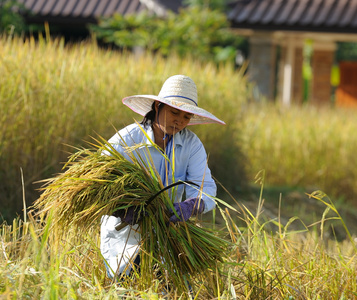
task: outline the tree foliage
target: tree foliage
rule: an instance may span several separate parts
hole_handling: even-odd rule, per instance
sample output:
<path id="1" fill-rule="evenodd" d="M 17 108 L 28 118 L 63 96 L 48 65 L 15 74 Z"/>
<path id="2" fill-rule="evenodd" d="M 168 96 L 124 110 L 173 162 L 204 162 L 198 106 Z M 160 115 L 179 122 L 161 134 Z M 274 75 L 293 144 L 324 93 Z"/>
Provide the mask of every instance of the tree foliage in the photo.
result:
<path id="1" fill-rule="evenodd" d="M 204 7 L 216 10 L 224 11 L 228 2 L 230 2 L 227 0 L 183 0 L 183 5 L 192 6 Z"/>
<path id="2" fill-rule="evenodd" d="M 357 61 L 357 43 L 351 42 L 344 42 L 342 43 L 338 43 L 338 45 L 336 53 L 336 61 L 351 61 Z"/>
<path id="3" fill-rule="evenodd" d="M 145 13 L 127 16 L 117 15 L 110 18 L 101 19 L 98 25 L 91 26 L 91 30 L 97 37 L 97 38 L 105 43 L 110 43 L 122 48 L 133 50 L 137 46 L 166 56 L 170 53 L 175 52 L 181 57 L 188 55 L 201 60 L 213 60 L 217 62 L 226 61 L 234 61 L 237 49 L 243 43 L 243 39 L 233 32 L 227 19 L 225 14 L 219 10 L 209 8 L 209 7 L 197 5 L 191 5 L 180 10 L 178 14 L 170 12 L 163 18 Z"/>
<path id="4" fill-rule="evenodd" d="M 22 17 L 19 13 L 19 10 L 23 8 L 22 4 L 17 3 L 17 1 L 9 0 L 0 0 L 0 32 L 14 33 L 22 33 L 25 28 L 25 23 Z"/>

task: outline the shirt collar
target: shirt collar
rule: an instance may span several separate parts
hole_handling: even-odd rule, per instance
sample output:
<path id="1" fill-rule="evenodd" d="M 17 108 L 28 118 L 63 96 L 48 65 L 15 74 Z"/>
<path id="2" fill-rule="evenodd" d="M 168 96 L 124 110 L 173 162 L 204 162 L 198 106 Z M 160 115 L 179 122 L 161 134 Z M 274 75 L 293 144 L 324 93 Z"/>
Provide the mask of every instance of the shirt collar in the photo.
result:
<path id="1" fill-rule="evenodd" d="M 147 126 L 147 128 L 146 132 L 148 136 L 147 138 L 146 136 L 144 137 L 146 144 L 152 145 L 152 143 L 150 142 L 151 141 L 149 140 L 154 141 L 154 133 L 152 127 L 153 126 Z"/>
<path id="2" fill-rule="evenodd" d="M 175 146 L 182 146 L 183 143 L 182 138 L 182 134 L 180 132 L 176 133 L 173 137 L 173 139 Z"/>
<path id="3" fill-rule="evenodd" d="M 153 142 L 155 140 L 154 136 L 154 132 L 153 131 L 152 126 L 148 126 L 146 132 L 148 136 L 147 138 L 145 135 L 145 143 L 151 145 L 153 144 L 150 142 L 150 138 Z M 182 136 L 180 133 L 180 131 L 173 136 L 173 141 L 176 147 L 177 146 L 182 146 L 183 143 Z"/>

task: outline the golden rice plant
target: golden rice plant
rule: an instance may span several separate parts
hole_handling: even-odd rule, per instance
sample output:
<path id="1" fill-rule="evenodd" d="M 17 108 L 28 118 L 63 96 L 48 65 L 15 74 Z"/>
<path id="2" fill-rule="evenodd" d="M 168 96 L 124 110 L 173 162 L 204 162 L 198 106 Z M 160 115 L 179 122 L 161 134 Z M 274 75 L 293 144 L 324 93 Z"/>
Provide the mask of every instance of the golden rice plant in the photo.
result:
<path id="1" fill-rule="evenodd" d="M 216 270 L 219 263 L 223 261 L 230 243 L 210 229 L 199 226 L 194 220 L 174 224 L 169 222 L 170 210 L 173 206 L 174 191 L 168 193 L 154 167 L 150 156 L 143 157 L 134 155 L 135 147 L 147 147 L 143 145 L 137 145 L 128 151 L 131 161 L 127 160 L 107 142 L 103 138 L 95 139 L 96 143 L 90 143 L 91 148 L 78 149 L 69 159 L 65 165 L 66 171 L 46 181 L 42 195 L 34 204 L 34 208 L 43 221 L 51 216 L 51 230 L 59 234 L 67 232 L 68 228 L 77 228 L 81 231 L 86 231 L 95 226 L 99 226 L 100 220 L 103 215 L 111 215 L 118 210 L 125 210 L 133 206 L 145 216 L 139 222 L 139 228 L 141 235 L 140 256 L 141 260 L 140 267 L 145 276 L 141 277 L 140 283 L 144 288 L 149 286 L 156 275 L 166 274 L 172 284 L 178 289 L 187 287 L 186 278 L 194 279 L 201 276 L 205 270 Z"/>

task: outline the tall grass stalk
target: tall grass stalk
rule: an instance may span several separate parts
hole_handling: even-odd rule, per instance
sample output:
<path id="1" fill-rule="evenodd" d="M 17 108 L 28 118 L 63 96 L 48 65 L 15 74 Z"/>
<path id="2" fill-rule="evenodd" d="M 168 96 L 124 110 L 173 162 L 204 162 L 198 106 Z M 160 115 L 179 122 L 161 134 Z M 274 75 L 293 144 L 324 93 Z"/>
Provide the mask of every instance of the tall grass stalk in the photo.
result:
<path id="1" fill-rule="evenodd" d="M 330 209 L 331 210 L 338 216 L 336 217 L 331 217 L 328 219 L 336 219 L 340 221 L 346 233 L 348 238 L 354 246 L 356 251 L 357 251 L 357 247 L 355 243 L 355 241 L 350 232 L 345 222 L 344 221 L 335 205 L 327 195 L 321 191 L 315 191 L 308 196 L 311 197 L 323 203 L 326 207 L 321 224 L 321 238 L 322 240 L 323 232 L 323 226 L 325 222 L 325 218 Z"/>

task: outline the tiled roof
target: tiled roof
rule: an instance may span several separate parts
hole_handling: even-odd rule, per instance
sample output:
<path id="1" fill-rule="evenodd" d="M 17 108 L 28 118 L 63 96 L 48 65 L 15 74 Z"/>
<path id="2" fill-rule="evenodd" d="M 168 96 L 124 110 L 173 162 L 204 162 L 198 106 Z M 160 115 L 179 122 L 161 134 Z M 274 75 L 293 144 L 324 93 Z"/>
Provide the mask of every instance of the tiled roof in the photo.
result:
<path id="1" fill-rule="evenodd" d="M 232 0 L 228 7 L 227 14 L 228 18 L 231 22 L 233 27 L 261 30 L 289 30 L 327 32 L 357 32 L 357 0 Z M 26 18 L 36 22 L 42 22 L 46 21 L 68 25 L 73 24 L 82 24 L 95 22 L 100 17 L 109 17 L 116 13 L 123 15 L 138 13 L 145 10 L 150 11 L 158 15 L 162 15 L 169 10 L 177 12 L 184 2 L 183 0 L 17 0 L 17 2 L 22 3 L 30 13 Z"/>
<path id="2" fill-rule="evenodd" d="M 357 0 L 236 0 L 231 3 L 228 13 L 228 18 L 234 27 L 262 30 L 287 30 L 329 32 L 357 32 Z"/>
<path id="3" fill-rule="evenodd" d="M 180 5 L 182 0 L 109 0 L 16 0 L 20 3 L 30 12 L 27 16 L 32 16 L 31 19 L 39 21 L 43 21 L 47 20 L 51 21 L 55 20 L 64 22 L 67 21 L 71 23 L 93 22 L 100 17 L 109 17 L 116 13 L 123 15 L 138 13 L 144 10 L 148 10 L 159 15 L 164 13 L 167 10 L 177 11 Z"/>

